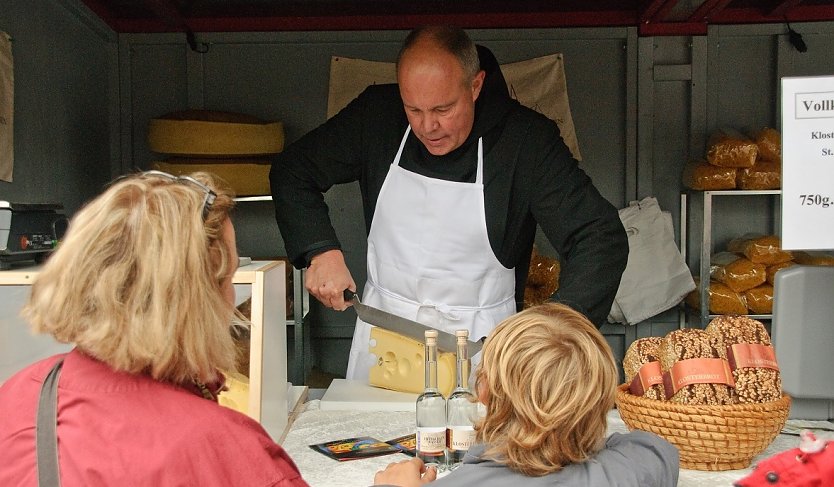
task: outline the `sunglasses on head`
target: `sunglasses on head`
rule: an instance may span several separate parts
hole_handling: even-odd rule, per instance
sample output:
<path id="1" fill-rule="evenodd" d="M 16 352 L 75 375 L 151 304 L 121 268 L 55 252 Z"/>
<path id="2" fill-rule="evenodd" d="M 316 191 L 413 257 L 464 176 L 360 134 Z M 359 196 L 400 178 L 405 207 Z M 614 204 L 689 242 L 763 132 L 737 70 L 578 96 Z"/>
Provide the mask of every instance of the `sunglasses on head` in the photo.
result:
<path id="1" fill-rule="evenodd" d="M 158 170 L 150 170 L 139 173 L 126 175 L 118 177 L 114 182 L 130 177 L 157 177 L 169 180 L 175 182 L 191 186 L 202 192 L 204 196 L 203 201 L 203 205 L 202 216 L 204 221 L 207 218 L 217 196 L 215 192 L 203 183 L 192 177 L 188 176 L 177 176 Z"/>

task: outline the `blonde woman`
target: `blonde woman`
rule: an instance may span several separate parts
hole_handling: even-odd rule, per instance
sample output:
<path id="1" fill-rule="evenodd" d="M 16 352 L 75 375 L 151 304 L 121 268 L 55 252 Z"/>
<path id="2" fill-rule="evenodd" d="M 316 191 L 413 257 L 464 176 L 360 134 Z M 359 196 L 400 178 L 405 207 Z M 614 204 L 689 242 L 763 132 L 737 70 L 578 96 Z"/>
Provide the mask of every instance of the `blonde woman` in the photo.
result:
<path id="1" fill-rule="evenodd" d="M 235 299 L 232 277 L 238 264 L 234 229 L 228 215 L 233 206 L 232 194 L 205 172 L 182 177 L 151 171 L 120 178 L 76 214 L 63 241 L 41 270 L 23 312 L 35 332 L 51 334 L 57 341 L 76 344 L 71 352 L 39 361 L 16 374 L 0 387 L 0 486 L 66 485 L 95 485 L 306 486 L 293 462 L 256 421 L 215 403 L 224 380 L 218 370 L 234 370 L 235 350 L 230 331 Z M 53 404 L 58 427 L 47 435 L 49 421 L 34 423 Z M 57 399 L 49 399 L 48 390 L 57 390 Z"/>
<path id="2" fill-rule="evenodd" d="M 626 434 L 614 433 L 606 438 L 606 415 L 613 408 L 618 375 L 615 360 L 604 338 L 585 316 L 561 304 L 549 303 L 525 310 L 504 320 L 488 337 L 483 350 L 483 357 L 476 374 L 479 400 L 486 406 L 486 415 L 476 426 L 479 444 L 470 449 L 461 467 L 434 483 L 438 486 L 454 486 L 503 487 L 511 485 L 536 486 L 627 486 L 631 487 L 676 486 L 679 472 L 678 452 L 670 443 L 651 433 L 636 431 Z M 416 486 L 431 482 L 437 475 L 433 470 L 426 471 L 419 458 L 394 464 L 376 474 L 376 485 Z"/>

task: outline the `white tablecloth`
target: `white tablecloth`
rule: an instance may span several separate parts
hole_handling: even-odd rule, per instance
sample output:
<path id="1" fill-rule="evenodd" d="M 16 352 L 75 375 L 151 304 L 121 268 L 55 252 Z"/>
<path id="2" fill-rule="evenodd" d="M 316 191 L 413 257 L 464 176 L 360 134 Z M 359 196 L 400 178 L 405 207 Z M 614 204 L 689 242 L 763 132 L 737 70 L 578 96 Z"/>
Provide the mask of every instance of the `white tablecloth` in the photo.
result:
<path id="1" fill-rule="evenodd" d="M 403 453 L 357 460 L 339 462 L 311 449 L 309 445 L 329 441 L 362 436 L 369 436 L 385 441 L 412 433 L 414 429 L 414 412 L 370 411 L 336 411 L 319 409 L 319 400 L 307 402 L 303 412 L 297 417 L 284 441 L 283 446 L 296 463 L 306 481 L 313 487 L 372 486 L 374 474 L 392 462 L 407 458 Z M 678 485 L 684 487 L 701 487 L 728 486 L 749 473 L 750 469 L 715 472 L 709 472 L 681 469 Z M 783 433 L 792 429 L 798 434 L 796 423 L 789 421 L 785 429 L 764 452 L 754 459 L 754 463 L 758 460 L 798 446 L 798 436 Z M 629 431 L 614 409 L 608 416 L 609 432 L 625 432 Z M 816 430 L 818 437 L 834 439 L 834 431 Z M 828 429 L 834 425 L 827 422 L 817 424 Z"/>

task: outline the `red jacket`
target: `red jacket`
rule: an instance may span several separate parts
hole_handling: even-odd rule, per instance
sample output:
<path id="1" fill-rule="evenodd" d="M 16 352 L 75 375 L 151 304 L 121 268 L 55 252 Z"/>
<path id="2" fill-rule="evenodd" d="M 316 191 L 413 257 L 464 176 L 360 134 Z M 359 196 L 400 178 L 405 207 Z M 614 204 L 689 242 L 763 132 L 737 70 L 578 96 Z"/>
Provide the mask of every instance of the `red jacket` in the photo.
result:
<path id="1" fill-rule="evenodd" d="M 66 355 L 59 380 L 57 430 L 62 485 L 69 486 L 151 485 L 156 486 L 267 486 L 296 487 L 307 486 L 294 463 L 257 422 L 242 414 L 205 399 L 186 389 L 154 380 L 147 376 L 116 372 L 105 364 L 75 350 Z M 6 381 L 0 388 L 0 486 L 37 486 L 35 444 L 35 414 L 42 381 L 59 356 L 55 356 L 31 365 Z"/>

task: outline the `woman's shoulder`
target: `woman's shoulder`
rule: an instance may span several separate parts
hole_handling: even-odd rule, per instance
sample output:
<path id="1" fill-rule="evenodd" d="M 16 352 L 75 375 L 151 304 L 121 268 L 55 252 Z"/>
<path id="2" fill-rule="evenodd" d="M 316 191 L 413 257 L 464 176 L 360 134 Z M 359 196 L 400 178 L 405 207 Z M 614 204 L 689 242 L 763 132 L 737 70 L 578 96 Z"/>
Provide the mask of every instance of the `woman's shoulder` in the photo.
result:
<path id="1" fill-rule="evenodd" d="M 16 372 L 10 377 L 0 384 L 0 390 L 5 389 L 11 389 L 19 387 L 25 384 L 35 385 L 39 388 L 48 373 L 58 360 L 62 360 L 67 354 L 58 354 L 40 360 L 31 364 Z"/>

